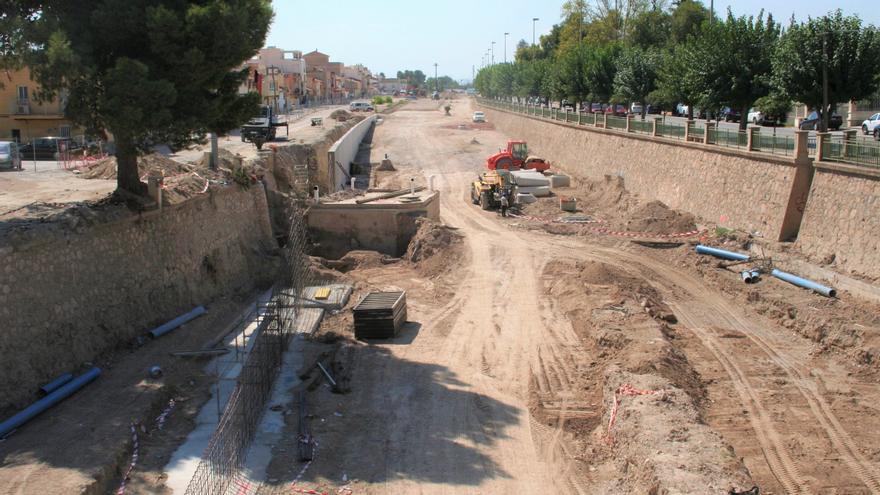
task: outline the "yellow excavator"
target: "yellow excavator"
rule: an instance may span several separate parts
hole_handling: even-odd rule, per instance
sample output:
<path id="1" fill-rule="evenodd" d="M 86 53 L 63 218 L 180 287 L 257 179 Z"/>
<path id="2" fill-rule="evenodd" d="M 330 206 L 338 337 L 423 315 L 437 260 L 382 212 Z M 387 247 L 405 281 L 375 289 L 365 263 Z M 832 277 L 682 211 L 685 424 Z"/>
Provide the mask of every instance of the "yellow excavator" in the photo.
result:
<path id="1" fill-rule="evenodd" d="M 500 169 L 498 170 L 492 170 L 482 173 L 472 184 L 470 194 L 473 204 L 478 205 L 484 210 L 496 209 L 500 207 L 502 202 L 502 197 L 507 196 L 508 202 L 512 206 L 516 187 L 508 170 Z"/>

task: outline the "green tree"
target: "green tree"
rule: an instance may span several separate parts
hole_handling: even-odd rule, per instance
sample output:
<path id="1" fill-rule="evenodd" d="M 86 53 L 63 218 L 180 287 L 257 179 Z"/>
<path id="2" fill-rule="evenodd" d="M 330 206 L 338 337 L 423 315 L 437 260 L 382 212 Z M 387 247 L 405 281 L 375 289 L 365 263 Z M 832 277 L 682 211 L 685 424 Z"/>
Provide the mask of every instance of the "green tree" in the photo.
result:
<path id="1" fill-rule="evenodd" d="M 36 20 L 29 21 L 27 33 L 29 52 L 23 54 L 41 88 L 42 98 L 67 91 L 66 115 L 74 122 L 96 132 L 110 132 L 115 140 L 118 166 L 117 189 L 140 194 L 146 190 L 138 175 L 137 158 L 139 151 L 154 143 L 183 142 L 207 131 L 229 131 L 256 112 L 259 98 L 256 94 L 238 96 L 238 89 L 248 72 L 233 70 L 255 53 L 263 45 L 273 14 L 269 0 L 215 0 L 211 1 L 151 0 L 106 0 L 99 2 L 80 0 L 66 0 L 62 2 L 43 2 Z"/>
<path id="2" fill-rule="evenodd" d="M 589 97 L 591 101 L 602 102 L 609 101 L 614 91 L 614 79 L 616 74 L 616 70 L 617 59 L 620 54 L 620 49 L 618 44 L 610 44 L 608 45 L 593 47 L 590 51 L 585 65 L 584 74 L 586 87 L 589 88 Z"/>
<path id="3" fill-rule="evenodd" d="M 670 42 L 674 44 L 678 44 L 686 42 L 688 37 L 696 35 L 703 23 L 709 19 L 709 12 L 699 1 L 689 0 L 682 0 L 671 13 L 670 22 Z"/>
<path id="4" fill-rule="evenodd" d="M 671 27 L 671 17 L 669 13 L 659 9 L 654 9 L 643 12 L 634 18 L 629 30 L 629 34 L 627 41 L 631 44 L 642 48 L 661 47 L 665 45 L 669 42 Z"/>
<path id="5" fill-rule="evenodd" d="M 853 16 L 845 16 L 838 10 L 825 16 L 809 20 L 801 24 L 792 23 L 782 38 L 772 58 L 774 84 L 796 100 L 820 111 L 823 117 L 821 128 L 827 130 L 829 117 L 837 103 L 865 98 L 878 89 L 880 68 L 880 35 L 874 26 L 863 27 L 860 18 Z M 827 98 L 823 98 L 823 82 L 827 78 Z"/>
<path id="6" fill-rule="evenodd" d="M 671 49 L 664 52 L 658 72 L 657 89 L 652 95 L 652 104 L 661 104 L 673 110 L 678 103 L 685 103 L 688 108 L 688 119 L 693 119 L 693 109 L 695 105 L 701 104 L 700 98 L 702 86 L 702 81 L 699 72 L 690 69 L 697 63 L 694 46 L 695 42 L 691 41 L 676 45 Z"/>
<path id="7" fill-rule="evenodd" d="M 656 90 L 657 73 L 661 60 L 659 52 L 653 49 L 645 50 L 635 47 L 624 50 L 617 61 L 617 71 L 614 78 L 614 97 L 627 102 L 643 102 L 641 118 L 645 118 L 647 96 Z"/>
<path id="8" fill-rule="evenodd" d="M 558 79 L 558 90 L 560 96 L 573 101 L 583 101 L 589 95 L 589 87 L 587 86 L 586 73 L 587 61 L 589 57 L 589 48 L 586 44 L 582 43 L 563 50 L 561 48 L 555 64 L 555 75 Z"/>
<path id="9" fill-rule="evenodd" d="M 768 95 L 771 89 L 772 56 L 780 36 L 780 28 L 770 15 L 764 20 L 762 11 L 757 17 L 736 17 L 729 11 L 726 20 L 706 23 L 695 41 L 693 63 L 685 67 L 685 76 L 701 86 L 700 100 L 703 105 L 715 111 L 725 106 L 740 110 L 745 116 L 756 99 Z M 744 130 L 747 125 L 747 119 L 740 119 L 740 129 Z"/>

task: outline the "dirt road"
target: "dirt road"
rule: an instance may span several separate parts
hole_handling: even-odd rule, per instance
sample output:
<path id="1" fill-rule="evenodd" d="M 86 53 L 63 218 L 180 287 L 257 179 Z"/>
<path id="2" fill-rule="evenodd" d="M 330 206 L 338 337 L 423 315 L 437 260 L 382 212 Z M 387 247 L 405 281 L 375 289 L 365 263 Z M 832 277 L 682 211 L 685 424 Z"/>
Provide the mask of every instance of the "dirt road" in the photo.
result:
<path id="1" fill-rule="evenodd" d="M 562 418 L 591 418 L 591 429 L 603 418 L 602 397 L 588 391 L 590 354 L 574 320 L 558 310 L 548 295 L 545 268 L 550 261 L 559 259 L 601 263 L 642 282 L 660 294 L 680 322 L 668 331 L 707 389 L 700 415 L 734 450 L 764 493 L 879 493 L 877 429 L 868 426 L 876 417 L 879 394 L 873 377 L 816 350 L 812 342 L 733 302 L 700 277 L 668 262 L 664 254 L 620 240 L 577 238 L 511 228 L 516 223 L 470 205 L 466 186 L 482 170 L 484 157 L 505 143 L 506 137 L 494 130 L 459 130 L 472 111 L 467 101 L 457 100 L 451 117 L 444 117 L 436 102 L 420 101 L 392 115 L 377 129 L 373 144 L 375 156 L 390 154 L 398 171 L 390 181 L 436 176 L 435 185 L 442 190 L 441 217 L 464 236 L 466 255 L 459 258 L 445 298 L 430 298 L 433 293 L 398 271 L 370 272 L 372 286 L 414 288 L 409 319 L 421 325 L 391 344 L 371 344 L 359 357 L 352 393 L 319 406 L 323 412 L 342 411 L 317 427 L 316 435 L 323 436 L 323 451 L 308 479 L 338 483 L 341 478 L 358 480 L 358 493 L 505 493 L 512 490 L 571 493 L 598 493 L 595 483 L 602 477 L 576 448 L 578 440 L 589 444 L 590 431 L 573 431 L 565 422 L 536 422 L 529 410 L 536 403 Z"/>

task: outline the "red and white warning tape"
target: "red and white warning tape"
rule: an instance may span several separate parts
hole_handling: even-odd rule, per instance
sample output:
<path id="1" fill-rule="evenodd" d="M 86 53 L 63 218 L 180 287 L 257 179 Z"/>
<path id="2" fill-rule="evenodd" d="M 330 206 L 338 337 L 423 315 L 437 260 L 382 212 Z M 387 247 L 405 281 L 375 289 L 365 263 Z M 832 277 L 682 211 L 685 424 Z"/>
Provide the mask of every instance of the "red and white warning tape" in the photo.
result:
<path id="1" fill-rule="evenodd" d="M 611 433 L 612 428 L 615 423 L 620 404 L 620 396 L 629 396 L 652 395 L 662 391 L 636 389 L 629 383 L 621 385 L 615 392 L 613 406 L 611 411 L 606 434 L 606 442 L 610 444 L 613 443 L 613 437 Z"/>
<path id="2" fill-rule="evenodd" d="M 707 232 L 706 230 L 694 230 L 685 232 L 666 234 L 643 232 L 639 232 L 617 231 L 605 228 L 595 227 L 584 227 L 590 231 L 596 233 L 621 237 L 633 237 L 662 238 L 666 239 L 671 238 L 682 238 L 695 236 Z M 518 218 L 546 223 L 554 223 L 576 225 L 580 225 L 592 223 L 605 223 L 605 221 L 597 219 L 586 221 L 566 221 L 559 219 L 552 219 L 544 217 L 538 217 L 526 215 L 517 215 L 511 213 L 511 216 Z"/>
<path id="3" fill-rule="evenodd" d="M 162 189 L 167 189 L 167 187 L 164 183 L 164 180 L 169 179 L 173 179 L 185 176 L 191 175 L 199 178 L 205 181 L 205 184 L 203 188 L 199 193 L 200 194 L 205 193 L 208 189 L 210 185 L 210 181 L 201 176 L 196 172 L 190 172 L 186 173 L 169 176 L 163 176 L 163 182 Z M 147 180 L 149 174 L 145 174 L 139 179 L 143 182 Z"/>
<path id="4" fill-rule="evenodd" d="M 312 457 L 301 469 L 290 485 L 290 492 L 309 495 L 331 495 L 331 491 L 325 490 L 320 486 L 314 488 L 298 487 L 297 485 L 301 480 L 310 466 L 314 463 L 318 456 L 319 444 L 313 437 L 307 436 L 302 436 L 298 438 L 300 443 L 309 444 L 313 445 Z M 352 495 L 353 491 L 350 487 L 350 483 L 335 490 L 335 495 Z"/>
<path id="5" fill-rule="evenodd" d="M 139 439 L 137 429 L 139 425 L 133 422 L 130 427 L 132 438 L 132 456 L 127 470 L 120 483 L 120 485 L 116 493 L 118 495 L 124 495 L 127 483 L 130 479 L 131 474 L 134 470 L 137 464 L 139 456 Z M 168 416 L 174 408 L 176 404 L 172 398 L 166 407 L 155 420 L 157 430 L 162 430 L 165 422 Z"/>
<path id="6" fill-rule="evenodd" d="M 120 485 L 117 491 L 117 495 L 124 495 L 126 488 L 127 481 L 129 480 L 131 474 L 135 468 L 139 457 L 139 443 L 136 423 L 130 423 L 130 429 L 132 438 L 133 452 L 129 466 L 121 481 Z"/>

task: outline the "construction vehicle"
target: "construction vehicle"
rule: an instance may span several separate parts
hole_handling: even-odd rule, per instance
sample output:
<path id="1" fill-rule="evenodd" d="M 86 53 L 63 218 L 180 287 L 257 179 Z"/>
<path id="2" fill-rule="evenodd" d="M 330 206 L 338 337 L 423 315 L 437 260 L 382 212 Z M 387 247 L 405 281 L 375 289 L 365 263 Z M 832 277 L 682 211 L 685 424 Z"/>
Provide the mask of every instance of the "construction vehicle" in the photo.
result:
<path id="1" fill-rule="evenodd" d="M 541 172 L 549 169 L 550 165 L 544 159 L 537 157 L 529 156 L 527 143 L 525 141 L 511 140 L 507 144 L 507 149 L 499 152 L 487 158 L 487 169 L 492 170 L 504 169 L 507 170 L 532 169 Z"/>
<path id="2" fill-rule="evenodd" d="M 274 141 L 276 137 L 276 128 L 282 126 L 286 128 L 287 135 L 289 135 L 289 128 L 287 122 L 279 122 L 272 106 L 262 106 L 261 111 L 259 115 L 249 120 L 241 129 L 241 138 L 243 142 L 249 142 L 254 143 L 258 150 L 262 150 L 262 145 L 266 142 Z"/>
<path id="3" fill-rule="evenodd" d="M 508 170 L 491 170 L 480 175 L 477 180 L 472 183 L 470 194 L 473 204 L 478 205 L 484 210 L 498 209 L 501 205 L 502 196 L 507 196 L 509 202 L 512 206 L 516 191 L 516 185 L 513 177 Z"/>

